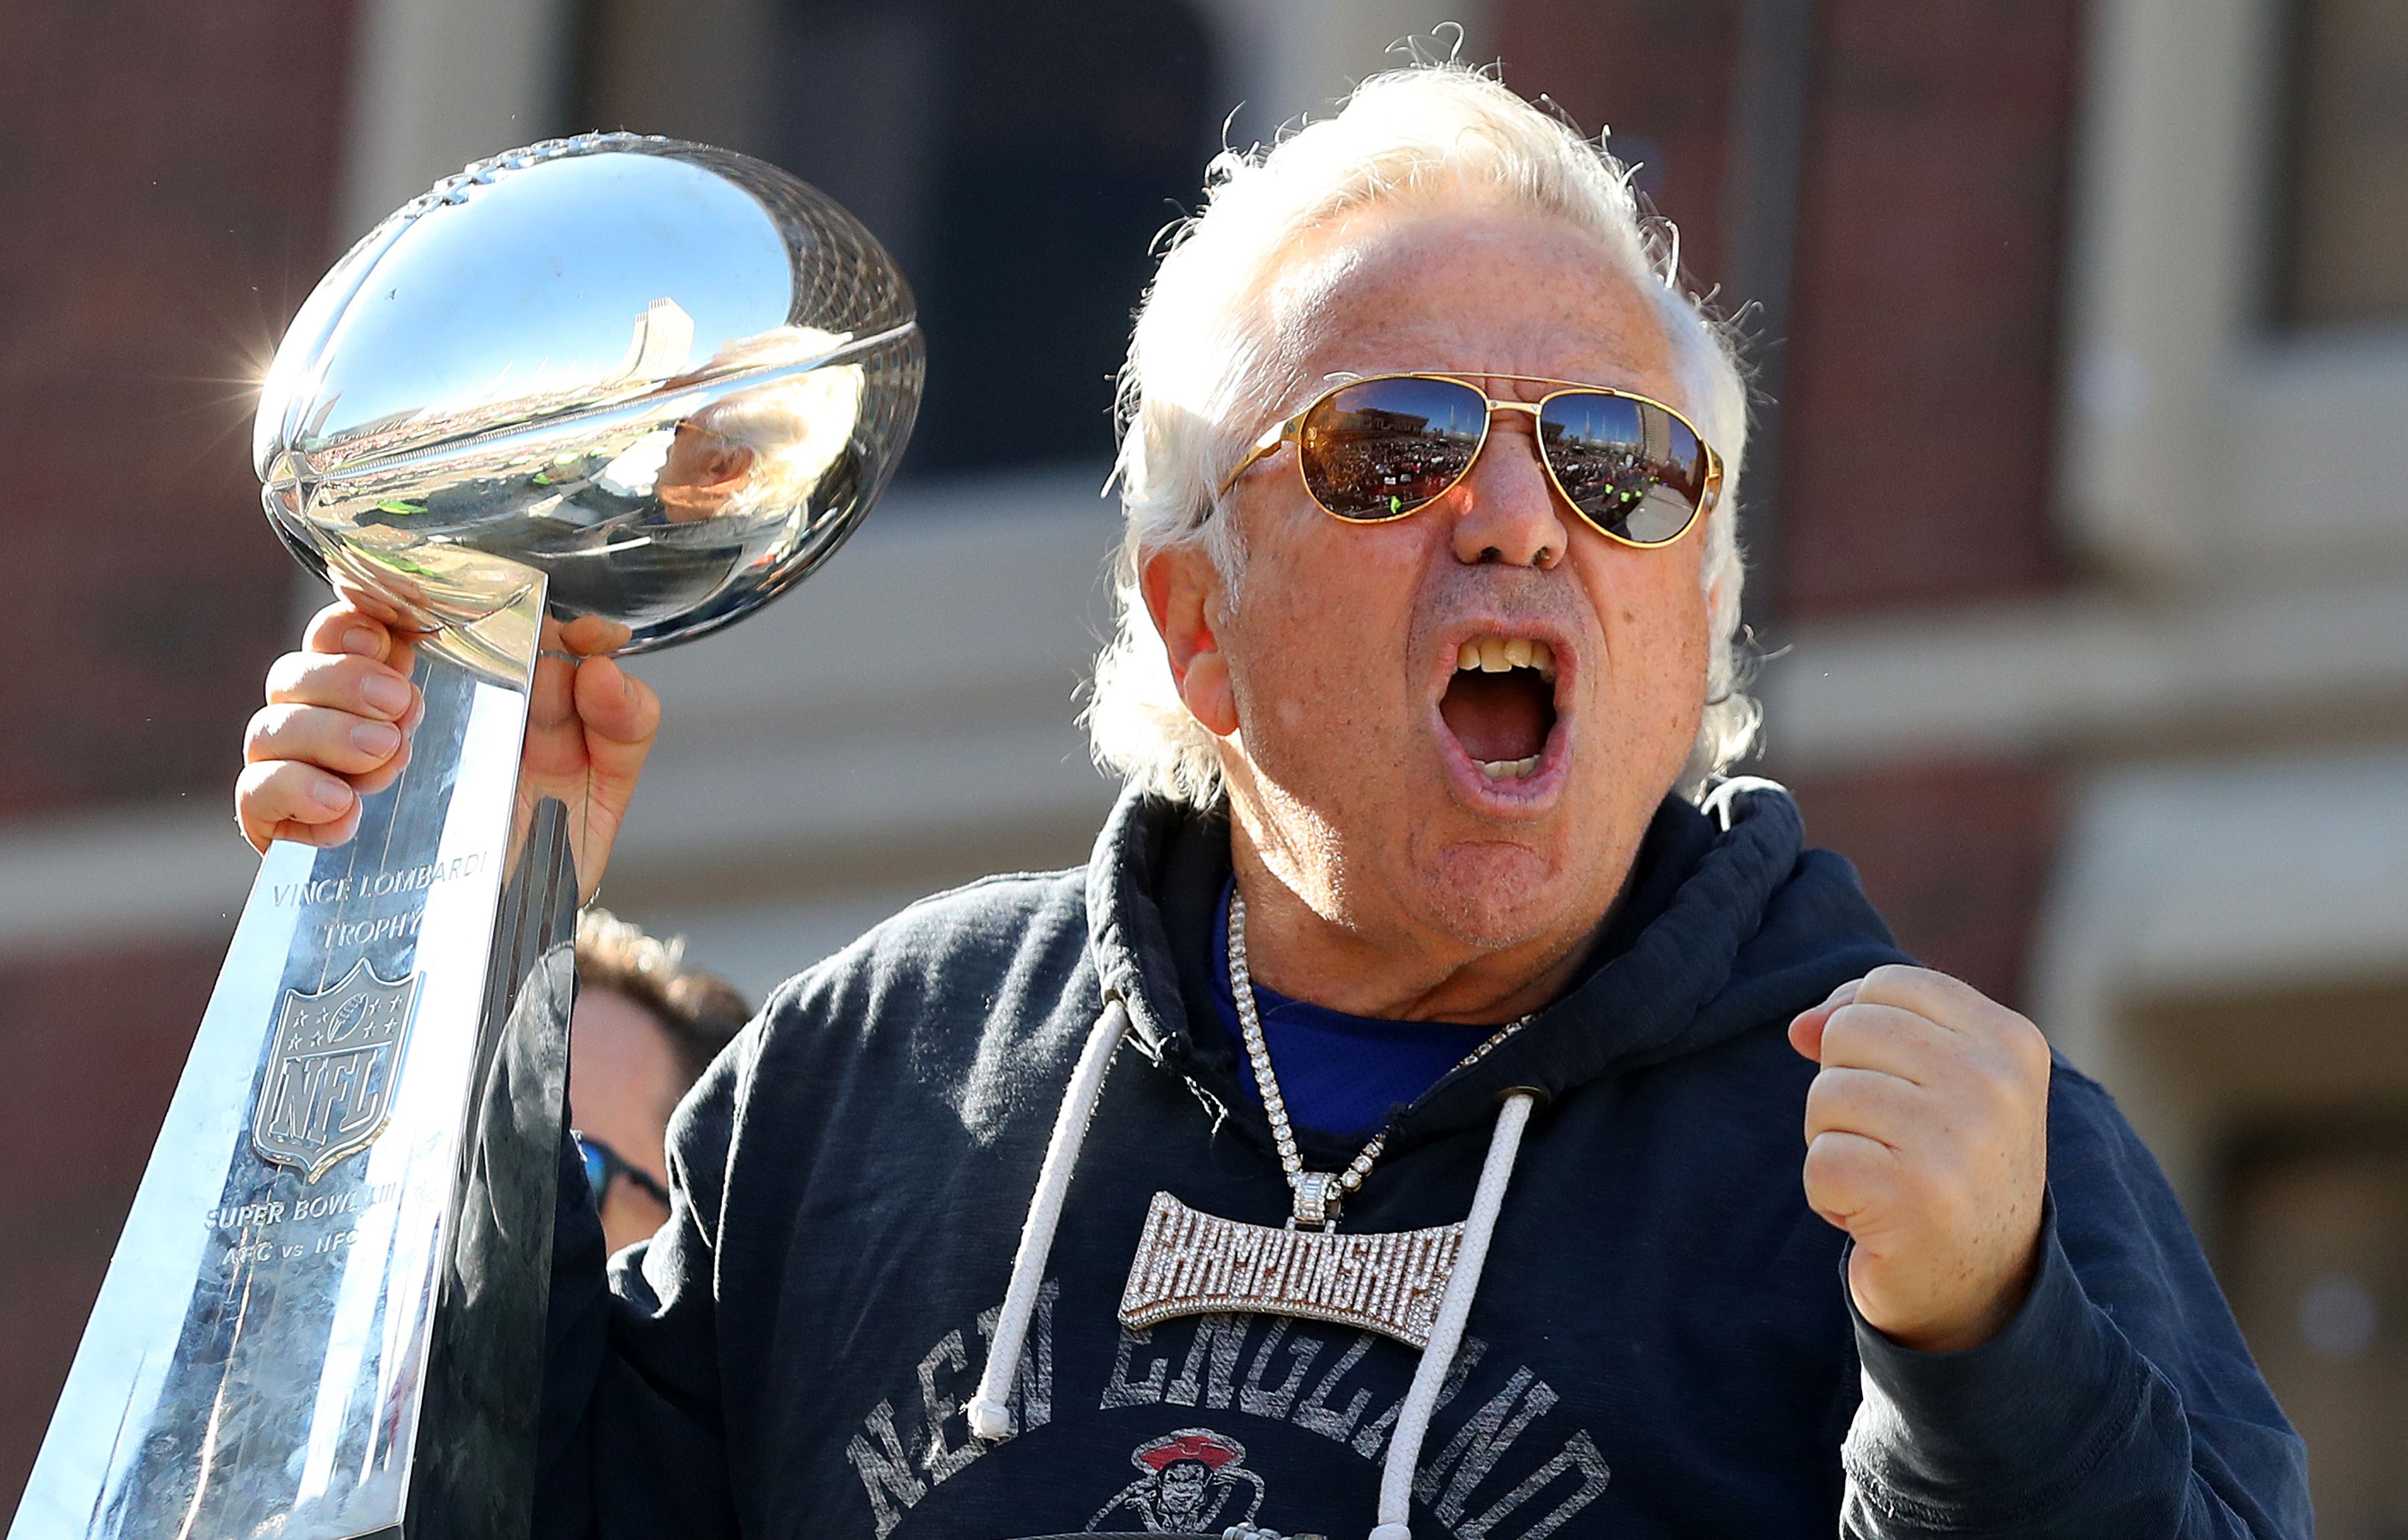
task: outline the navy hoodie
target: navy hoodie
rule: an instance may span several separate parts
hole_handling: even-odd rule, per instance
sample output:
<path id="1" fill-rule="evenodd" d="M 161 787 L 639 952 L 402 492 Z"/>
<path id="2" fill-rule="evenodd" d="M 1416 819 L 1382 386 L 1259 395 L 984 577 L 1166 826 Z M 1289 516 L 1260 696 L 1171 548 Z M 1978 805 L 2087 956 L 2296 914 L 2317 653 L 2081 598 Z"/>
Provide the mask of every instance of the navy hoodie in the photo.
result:
<path id="1" fill-rule="evenodd" d="M 1213 905 L 1230 864 L 1221 819 L 1133 794 L 1117 807 L 1085 872 L 996 877 L 915 905 L 783 988 L 685 1101 L 670 1130 L 671 1219 L 605 1271 L 599 1228 L 573 1179 L 558 1222 L 538 1535 L 991 1540 L 1086 1530 L 1368 1533 L 1386 1441 L 1417 1360 L 1412 1348 L 1350 1329 L 1261 1315 L 1190 1318 L 1126 1331 L 1115 1312 L 1151 1197 L 1159 1190 L 1219 1216 L 1276 1226 L 1290 1207 L 1283 1174 L 1211 1005 Z M 1802 1102 L 1814 1070 L 1784 1039 L 1791 1016 L 1874 966 L 1904 960 L 1841 858 L 1804 848 L 1795 805 L 1776 791 L 1738 795 L 1727 830 L 1676 799 L 1651 824 L 1626 902 L 1584 978 L 1519 1033 L 1390 1117 L 1385 1153 L 1344 1215 L 1349 1232 L 1441 1226 L 1465 1217 L 1503 1088 L 1540 1087 L 1462 1346 L 1421 1454 L 1412 1521 L 1417 1540 L 1697 1535 L 2306 1536 L 2303 1452 L 2256 1371 L 2169 1188 L 2104 1091 L 2059 1061 L 2050 1092 L 2050 1188 L 2039 1278 L 2019 1315 L 1988 1345 L 1953 1356 L 1901 1350 L 1855 1317 L 1843 1281 L 1844 1237 L 1804 1206 Z M 984 1443 L 966 1424 L 1029 1198 L 1069 1073 L 1109 992 L 1125 1002 L 1132 1027 L 1103 1084 L 1014 1380 L 1010 1436 Z M 1335 1170 L 1353 1148 L 1304 1136 L 1307 1166 Z"/>

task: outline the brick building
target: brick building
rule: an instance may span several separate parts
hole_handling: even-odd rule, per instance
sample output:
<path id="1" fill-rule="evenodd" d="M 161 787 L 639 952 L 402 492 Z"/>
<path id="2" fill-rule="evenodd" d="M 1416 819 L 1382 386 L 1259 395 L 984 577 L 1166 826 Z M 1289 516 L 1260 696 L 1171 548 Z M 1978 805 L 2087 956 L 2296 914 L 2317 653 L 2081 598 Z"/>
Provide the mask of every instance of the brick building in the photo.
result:
<path id="1" fill-rule="evenodd" d="M 1912 949 L 2027 1009 L 2120 1096 L 2183 1190 L 2270 1376 L 2310 1438 L 2325 1533 L 2372 1536 L 2408 1522 L 2391 1453 L 2408 1430 L 2408 21 L 2377 0 L 1499 0 L 1441 8 L 1403 0 L 1029 0 L 1011 7 L 822 0 L 367 0 L 309 6 L 28 3 L 0 12 L 0 457 L 17 472 L 0 747 L 0 1248 L 14 1262 L 0 1327 L 0 1493 L 21 1482 L 209 987 L 251 865 L 222 813 L 239 726 L 308 601 L 252 501 L 244 382 L 326 262 L 380 213 L 471 155 L 571 127 L 624 124 L 727 143 L 785 163 L 853 206 L 896 250 L 923 295 L 933 350 L 928 407 L 904 481 L 831 573 L 730 635 L 647 662 L 671 719 L 610 884 L 616 907 L 693 936 L 695 954 L 758 990 L 908 897 L 988 869 L 1081 860 L 1111 789 L 1082 765 L 1071 697 L 1103 616 L 1105 390 L 1152 235 L 1223 131 L 1250 139 L 1379 65 L 1382 44 L 1452 12 L 1516 87 L 1604 125 L 1682 232 L 1690 274 L 1750 313 L 1768 407 L 1745 507 L 1771 773 L 1798 790 L 1814 840 L 1849 853 Z"/>

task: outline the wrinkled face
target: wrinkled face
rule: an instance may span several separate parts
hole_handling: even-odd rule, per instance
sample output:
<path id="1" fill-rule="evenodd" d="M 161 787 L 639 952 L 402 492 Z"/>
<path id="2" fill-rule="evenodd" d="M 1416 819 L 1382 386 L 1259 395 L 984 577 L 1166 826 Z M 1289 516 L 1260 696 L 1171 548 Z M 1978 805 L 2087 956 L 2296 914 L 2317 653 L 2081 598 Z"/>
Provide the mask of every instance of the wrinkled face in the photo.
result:
<path id="1" fill-rule="evenodd" d="M 1247 550 L 1238 597 L 1218 592 L 1204 606 L 1225 664 L 1236 731 L 1222 739 L 1234 816 L 1273 873 L 1326 920 L 1367 934 L 1439 934 L 1477 949 L 1536 945 L 1554 934 L 1592 929 L 1614 901 L 1646 823 L 1684 766 L 1699 724 L 1709 654 L 1709 610 L 1700 584 L 1703 520 L 1670 547 L 1638 550 L 1609 540 L 1563 505 L 1537 455 L 1528 414 L 1502 412 L 1467 478 L 1436 503 L 1390 523 L 1348 524 L 1322 511 L 1304 492 L 1291 448 L 1249 469 L 1225 502 Z M 1286 415 L 1342 376 L 1426 370 L 1462 377 L 1498 399 L 1537 400 L 1548 387 L 1497 377 L 1541 377 L 1635 391 L 1696 415 L 1649 298 L 1610 266 L 1593 238 L 1563 221 L 1516 210 L 1444 207 L 1358 218 L 1291 264 L 1275 292 L 1277 314 L 1308 383 L 1271 417 Z"/>

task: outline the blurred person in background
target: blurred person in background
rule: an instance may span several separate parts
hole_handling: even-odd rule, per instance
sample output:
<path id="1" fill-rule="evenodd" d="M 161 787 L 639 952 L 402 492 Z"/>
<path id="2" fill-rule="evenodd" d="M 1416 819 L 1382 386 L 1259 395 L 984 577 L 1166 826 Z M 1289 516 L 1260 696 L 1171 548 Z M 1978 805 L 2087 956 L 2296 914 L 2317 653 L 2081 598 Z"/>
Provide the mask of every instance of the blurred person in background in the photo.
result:
<path id="1" fill-rule="evenodd" d="M 565 1204 L 557 1236 L 543 1534 L 993 1537 L 1170 1522 L 1354 1535 L 2290 1536 L 2310 1531 L 2301 1447 L 2256 1371 L 2173 1194 L 2117 1108 L 2023 1017 L 1903 955 L 1840 857 L 1811 849 L 1784 791 L 1727 774 L 1755 738 L 1741 663 L 1737 506 L 1748 403 L 1727 335 L 1678 286 L 1672 233 L 1638 207 L 1624 165 L 1488 76 L 1440 65 L 1373 77 L 1337 116 L 1213 165 L 1208 207 L 1168 247 L 1140 314 L 1123 388 L 1121 629 L 1099 661 L 1089 722 L 1097 758 L 1128 783 L 1086 870 L 996 877 L 915 905 L 784 986 L 681 1106 L 671 1143 L 669 1222 L 609 1272 L 592 1222 Z M 411 707 L 384 627 L 337 606 L 276 670 L 236 804 L 247 830 L 339 840 Z M 582 803 L 578 870 L 596 882 L 660 720 L 651 692 L 602 656 L 546 662 L 529 730 L 527 784 Z"/>
<path id="2" fill-rule="evenodd" d="M 724 979 L 684 963 L 681 937 L 664 942 L 601 907 L 589 905 L 580 917 L 576 941 L 578 990 L 571 1028 L 570 1094 L 576 1122 L 575 1138 L 599 1212 L 608 1248 L 615 1252 L 653 1233 L 669 1216 L 665 1134 L 675 1105 L 752 1014 L 742 995 Z"/>

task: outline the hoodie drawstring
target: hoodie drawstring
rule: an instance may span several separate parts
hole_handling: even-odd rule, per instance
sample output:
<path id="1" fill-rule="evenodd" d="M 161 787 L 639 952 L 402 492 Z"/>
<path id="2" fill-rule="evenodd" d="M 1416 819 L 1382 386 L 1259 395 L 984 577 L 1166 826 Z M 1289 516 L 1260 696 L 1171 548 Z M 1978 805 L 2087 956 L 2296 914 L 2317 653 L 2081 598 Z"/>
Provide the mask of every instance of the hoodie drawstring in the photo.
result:
<path id="1" fill-rule="evenodd" d="M 1699 810 L 1714 820 L 1724 833 L 1728 834 L 1735 823 L 1737 800 L 1741 795 L 1762 791 L 1788 794 L 1785 785 L 1767 777 L 1752 776 L 1737 776 L 1719 780 L 1698 804 Z"/>
<path id="2" fill-rule="evenodd" d="M 977 1437 L 992 1441 L 1007 1437 L 1010 1430 L 1009 1392 L 1020 1362 L 1073 1169 L 1114 1052 L 1130 1023 L 1126 1006 L 1119 996 L 1111 995 L 1094 1026 L 1066 1090 L 1015 1256 L 1010 1279 L 976 1396 L 967 1412 L 970 1428 Z"/>
<path id="3" fill-rule="evenodd" d="M 1465 1227 L 1463 1240 L 1426 1346 L 1398 1416 L 1383 1466 L 1376 1524 L 1369 1540 L 1411 1540 L 1409 1522 L 1413 1479 L 1421 1450 L 1444 1382 L 1457 1352 L 1523 1134 L 1535 1104 L 1536 1093 L 1523 1089 L 1507 1096 L 1499 1112 Z"/>

